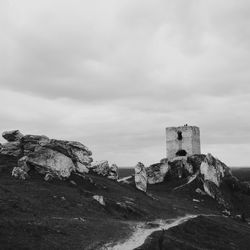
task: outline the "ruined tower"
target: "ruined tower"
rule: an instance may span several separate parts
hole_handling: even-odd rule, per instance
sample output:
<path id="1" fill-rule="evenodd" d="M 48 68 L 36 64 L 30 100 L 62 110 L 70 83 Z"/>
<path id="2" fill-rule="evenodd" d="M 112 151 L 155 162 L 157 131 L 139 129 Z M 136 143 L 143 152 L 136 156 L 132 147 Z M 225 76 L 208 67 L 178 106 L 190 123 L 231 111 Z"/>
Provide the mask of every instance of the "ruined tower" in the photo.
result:
<path id="1" fill-rule="evenodd" d="M 187 155 L 200 154 L 201 150 L 200 149 L 200 131 L 198 127 L 185 125 L 186 126 L 174 127 L 170 127 L 166 128 L 166 139 L 167 153 L 167 157 L 168 159 L 172 159 L 177 156 Z"/>

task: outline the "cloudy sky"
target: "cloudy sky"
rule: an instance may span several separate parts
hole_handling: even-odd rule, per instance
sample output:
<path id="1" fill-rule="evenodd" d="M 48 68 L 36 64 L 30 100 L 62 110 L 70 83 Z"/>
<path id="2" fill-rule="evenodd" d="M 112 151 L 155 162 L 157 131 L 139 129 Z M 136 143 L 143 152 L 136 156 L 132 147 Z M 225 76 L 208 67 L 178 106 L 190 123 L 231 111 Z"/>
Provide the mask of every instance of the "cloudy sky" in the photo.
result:
<path id="1" fill-rule="evenodd" d="M 165 156 L 165 127 L 187 124 L 200 126 L 201 130 L 202 151 L 212 153 L 229 165 L 250 165 L 250 4 L 248 0 L 106 0 L 0 0 L 0 130 L 19 129 L 25 134 L 44 134 L 50 137 L 81 141 L 93 151 L 93 157 L 97 160 L 107 159 L 121 166 L 133 166 L 139 161 L 149 164 L 157 161 Z"/>

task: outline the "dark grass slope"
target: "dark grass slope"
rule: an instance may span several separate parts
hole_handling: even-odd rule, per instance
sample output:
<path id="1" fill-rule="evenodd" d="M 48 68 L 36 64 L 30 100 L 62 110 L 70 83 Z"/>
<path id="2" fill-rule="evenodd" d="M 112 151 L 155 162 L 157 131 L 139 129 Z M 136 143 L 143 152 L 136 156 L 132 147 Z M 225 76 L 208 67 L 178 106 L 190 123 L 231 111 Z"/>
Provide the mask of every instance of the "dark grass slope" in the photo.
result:
<path id="1" fill-rule="evenodd" d="M 63 181 L 55 180 L 46 183 L 41 176 L 35 172 L 31 172 L 31 178 L 25 181 L 17 180 L 11 176 L 11 167 L 4 166 L 0 174 L 0 249 L 97 249 L 105 243 L 110 241 L 122 239 L 132 233 L 126 221 L 144 221 L 153 220 L 157 218 L 172 218 L 189 214 L 208 214 L 221 212 L 217 206 L 215 201 L 208 197 L 198 197 L 191 186 L 177 191 L 171 189 L 183 183 L 170 183 L 166 182 L 159 184 L 149 186 L 148 195 L 136 189 L 133 183 L 129 185 L 118 183 L 101 176 L 90 174 L 84 179 L 76 175 L 72 175 L 69 180 Z M 93 195 L 103 195 L 106 205 L 102 207 L 98 202 L 93 199 Z M 120 174 L 125 176 L 133 174 L 134 169 L 120 169 Z M 242 203 L 246 202 L 246 208 L 250 203 L 243 196 Z M 199 203 L 193 201 L 194 198 L 202 201 Z"/>
<path id="2" fill-rule="evenodd" d="M 210 249 L 218 249 L 223 250 L 236 249 L 240 249 L 245 250 L 249 249 L 250 243 L 250 226 L 246 223 L 241 222 L 234 219 L 222 217 L 223 216 L 199 216 L 180 225 L 165 231 L 159 231 L 152 234 L 138 250 L 158 250 L 169 249 L 173 250 L 177 249 L 194 250 L 203 249 L 201 250 Z"/>
<path id="3" fill-rule="evenodd" d="M 84 179 L 76 175 L 71 176 L 69 180 L 65 181 L 54 180 L 46 183 L 41 176 L 35 172 L 31 172 L 31 178 L 25 181 L 17 180 L 11 176 L 11 169 L 6 168 L 0 172 L 0 249 L 95 249 L 107 242 L 114 240 L 118 240 L 127 236 L 131 231 L 126 220 L 152 220 L 156 218 L 167 218 L 176 217 L 185 214 L 188 206 L 192 211 L 192 202 L 180 201 L 174 196 L 163 195 L 164 198 L 148 195 L 136 189 L 133 184 L 129 185 L 115 182 L 104 177 L 90 174 Z M 94 195 L 103 195 L 106 206 L 101 205 L 91 197 Z M 129 205 L 126 205 L 125 201 L 129 201 Z M 118 201 L 122 206 L 118 205 Z"/>

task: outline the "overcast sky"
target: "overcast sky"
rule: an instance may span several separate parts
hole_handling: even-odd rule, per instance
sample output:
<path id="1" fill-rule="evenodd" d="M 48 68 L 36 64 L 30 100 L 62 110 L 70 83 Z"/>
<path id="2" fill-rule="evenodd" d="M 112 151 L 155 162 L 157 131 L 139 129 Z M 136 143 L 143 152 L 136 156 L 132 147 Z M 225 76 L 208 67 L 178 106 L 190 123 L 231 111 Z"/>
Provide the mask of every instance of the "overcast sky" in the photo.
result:
<path id="1" fill-rule="evenodd" d="M 24 134 L 44 134 L 54 138 L 80 141 L 91 149 L 95 160 L 106 159 L 121 166 L 133 166 L 139 161 L 149 164 L 158 161 L 165 156 L 165 127 L 187 124 L 200 126 L 201 132 L 202 153 L 210 152 L 229 165 L 250 165 L 250 1 L 244 0 L 84 0 L 0 0 L 0 130 L 20 129 Z"/>

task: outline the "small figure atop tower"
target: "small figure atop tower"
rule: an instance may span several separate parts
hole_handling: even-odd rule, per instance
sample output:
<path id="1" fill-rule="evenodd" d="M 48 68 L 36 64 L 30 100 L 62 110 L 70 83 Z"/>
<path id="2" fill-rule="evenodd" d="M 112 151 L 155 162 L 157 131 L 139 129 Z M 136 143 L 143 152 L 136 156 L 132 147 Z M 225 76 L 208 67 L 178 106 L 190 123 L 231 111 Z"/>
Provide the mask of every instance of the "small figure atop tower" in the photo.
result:
<path id="1" fill-rule="evenodd" d="M 188 126 L 186 123 L 184 126 L 176 127 L 170 127 L 166 128 L 166 139 L 167 153 L 167 157 L 168 159 L 172 159 L 176 157 L 177 156 L 183 156 L 188 155 L 199 154 L 201 153 L 200 146 L 200 131 L 198 127 L 194 126 Z"/>

